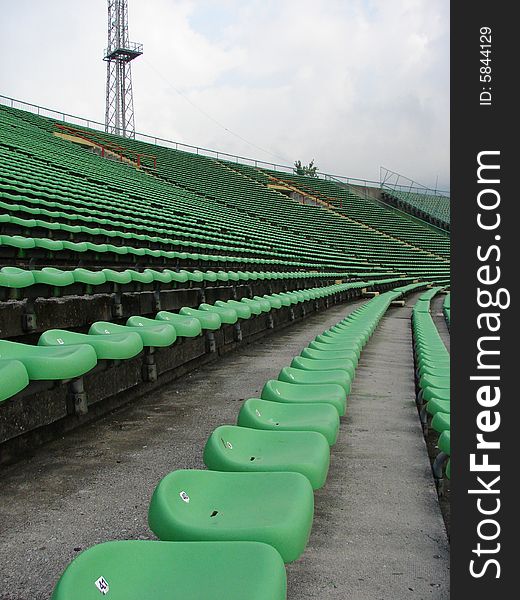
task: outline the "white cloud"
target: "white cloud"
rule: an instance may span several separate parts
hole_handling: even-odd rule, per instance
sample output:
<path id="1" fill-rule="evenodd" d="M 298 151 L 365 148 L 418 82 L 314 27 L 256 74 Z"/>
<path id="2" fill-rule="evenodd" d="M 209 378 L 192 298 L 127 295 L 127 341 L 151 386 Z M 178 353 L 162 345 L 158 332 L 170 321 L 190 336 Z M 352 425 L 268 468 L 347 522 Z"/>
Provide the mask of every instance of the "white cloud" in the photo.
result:
<path id="1" fill-rule="evenodd" d="M 129 0 L 130 38 L 144 44 L 144 55 L 133 63 L 135 110 L 138 130 L 189 143 L 277 162 L 299 159 L 305 162 L 314 157 L 322 170 L 357 177 L 378 178 L 381 163 L 429 185 L 439 176 L 441 186 L 449 183 L 449 0 L 150 0 L 141 3 Z M 0 30 L 0 92 L 103 121 L 105 69 L 100 57 L 106 42 L 106 3 L 102 0 L 49 0 L 43 3 L 23 0 L 5 5 Z M 225 131 L 215 121 L 271 153 L 267 154 Z M 213 118 L 209 119 L 194 108 L 190 101 Z"/>

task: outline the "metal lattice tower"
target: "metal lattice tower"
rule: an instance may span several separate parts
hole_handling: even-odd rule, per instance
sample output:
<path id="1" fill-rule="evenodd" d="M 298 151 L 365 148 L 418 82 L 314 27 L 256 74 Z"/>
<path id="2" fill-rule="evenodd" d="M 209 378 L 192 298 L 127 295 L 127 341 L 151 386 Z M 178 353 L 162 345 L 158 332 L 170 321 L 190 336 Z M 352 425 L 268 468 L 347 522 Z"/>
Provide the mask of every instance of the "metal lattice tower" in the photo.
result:
<path id="1" fill-rule="evenodd" d="M 111 133 L 126 137 L 135 137 L 135 132 L 132 83 L 130 62 L 143 53 L 143 45 L 129 42 L 128 27 L 128 0 L 108 0 L 108 44 L 103 58 L 107 63 L 105 131 Z"/>

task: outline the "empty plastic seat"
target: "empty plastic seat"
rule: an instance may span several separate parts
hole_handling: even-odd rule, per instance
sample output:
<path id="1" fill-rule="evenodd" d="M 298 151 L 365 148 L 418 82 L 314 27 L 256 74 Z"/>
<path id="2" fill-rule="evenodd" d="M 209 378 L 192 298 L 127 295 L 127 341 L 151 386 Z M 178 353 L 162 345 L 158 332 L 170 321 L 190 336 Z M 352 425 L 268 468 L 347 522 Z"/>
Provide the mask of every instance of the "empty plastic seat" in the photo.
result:
<path id="1" fill-rule="evenodd" d="M 305 358 L 309 358 L 319 360 L 325 360 L 346 359 L 352 362 L 356 367 L 358 363 L 358 355 L 355 351 L 349 350 L 318 350 L 310 348 L 304 348 L 299 355 Z"/>
<path id="2" fill-rule="evenodd" d="M 204 462 L 209 469 L 224 471 L 295 471 L 307 476 L 314 490 L 324 485 L 328 471 L 330 459 L 330 451 L 328 442 L 322 434 L 312 431 L 265 431 L 236 426 L 224 425 L 215 429 L 209 437 L 204 450 Z"/>
<path id="3" fill-rule="evenodd" d="M 426 374 L 421 377 L 419 383 L 421 388 L 432 387 L 430 388 L 446 389 L 450 388 L 450 376 L 438 376 Z"/>
<path id="4" fill-rule="evenodd" d="M 446 430 L 450 430 L 450 413 L 437 412 L 433 417 L 431 424 L 433 429 L 439 433 L 441 433 Z"/>
<path id="5" fill-rule="evenodd" d="M 288 383 L 303 384 L 336 384 L 342 386 L 347 396 L 349 395 L 351 388 L 351 378 L 347 372 L 342 370 L 318 371 L 310 371 L 289 367 L 283 367 L 280 372 L 277 379 Z"/>
<path id="6" fill-rule="evenodd" d="M 273 307 L 269 301 L 265 298 L 259 296 L 255 296 L 254 295 L 253 300 L 258 301 L 264 312 L 270 312 L 270 311 Z"/>
<path id="7" fill-rule="evenodd" d="M 276 309 L 280 309 L 284 304 L 283 304 L 281 299 L 277 298 L 272 295 L 264 295 L 263 298 L 269 302 L 272 308 Z"/>
<path id="8" fill-rule="evenodd" d="M 229 306 L 210 305 L 210 304 L 203 303 L 199 306 L 199 310 L 217 314 L 220 318 L 222 323 L 229 324 L 235 324 L 238 320 L 238 316 L 237 311 Z"/>
<path id="9" fill-rule="evenodd" d="M 291 298 L 283 294 L 271 294 L 270 296 L 266 296 L 266 297 L 270 302 L 272 298 L 274 301 L 279 300 L 280 304 L 280 306 L 290 306 L 292 302 L 293 303 L 296 303 L 296 300 L 291 301 Z"/>
<path id="10" fill-rule="evenodd" d="M 337 409 L 333 406 L 328 404 L 303 404 L 274 402 L 256 398 L 250 398 L 244 402 L 240 410 L 237 421 L 238 425 L 249 428 L 282 431 L 286 430 L 309 431 L 317 431 L 325 436 L 330 446 L 336 442 L 340 423 Z"/>
<path id="11" fill-rule="evenodd" d="M 221 317 L 215 312 L 204 311 L 191 308 L 187 307 L 180 308 L 179 314 L 191 317 L 197 318 L 200 322 L 202 329 L 209 330 L 211 331 L 220 329 L 222 322 Z"/>
<path id="12" fill-rule="evenodd" d="M 303 384 L 289 383 L 277 380 L 268 380 L 264 386 L 261 393 L 261 399 L 277 402 L 296 403 L 328 404 L 334 406 L 340 416 L 344 416 L 346 409 L 346 393 L 342 386 L 333 383 L 313 384 Z"/>
<path id="13" fill-rule="evenodd" d="M 87 344 L 93 347 L 96 352 L 98 359 L 113 360 L 132 358 L 141 352 L 143 348 L 143 343 L 140 336 L 135 332 L 107 334 L 102 336 L 98 335 L 91 335 L 72 332 L 65 330 L 53 329 L 45 332 L 41 335 L 38 341 L 38 346 L 75 346 L 79 344 Z"/>
<path id="14" fill-rule="evenodd" d="M 215 302 L 215 306 L 219 306 L 225 308 L 230 308 L 234 310 L 239 318 L 244 319 L 249 319 L 252 315 L 250 308 L 246 305 L 234 300 L 229 300 L 226 302 L 220 300 Z"/>
<path id="15" fill-rule="evenodd" d="M 89 335 L 104 335 L 118 333 L 123 333 L 136 332 L 141 338 L 144 346 L 149 347 L 167 347 L 174 343 L 176 339 L 176 333 L 175 329 L 171 324 L 156 322 L 152 325 L 129 325 L 121 325 L 109 322 L 99 321 L 92 324 L 89 330 Z M 134 323 L 139 323 L 140 317 L 136 317 Z"/>
<path id="16" fill-rule="evenodd" d="M 339 343 L 328 343 L 319 342 L 314 340 L 309 343 L 308 348 L 325 351 L 337 351 L 348 350 L 354 352 L 359 356 L 362 349 L 362 345 L 357 341 L 352 340 L 347 342 Z"/>
<path id="17" fill-rule="evenodd" d="M 419 377 L 422 377 L 424 375 L 432 375 L 436 377 L 448 378 L 449 380 L 450 374 L 450 368 L 448 364 L 447 366 L 440 364 L 435 365 L 423 365 L 418 368 Z"/>
<path id="18" fill-rule="evenodd" d="M 426 407 L 428 414 L 434 415 L 438 412 L 450 413 L 451 411 L 450 409 L 451 405 L 450 401 L 436 399 L 432 399 L 427 403 Z"/>
<path id="19" fill-rule="evenodd" d="M 76 283 L 82 283 L 94 286 L 103 284 L 107 281 L 106 276 L 102 271 L 92 271 L 87 269 L 81 268 L 77 268 L 72 271 L 72 274 Z"/>
<path id="20" fill-rule="evenodd" d="M 197 470 L 178 470 L 169 474 L 161 480 L 154 492 L 149 509 L 148 520 L 151 529 L 161 540 L 178 541 L 254 541 L 268 543 L 278 551 L 285 563 L 295 561 L 303 552 L 307 543 L 313 519 L 314 502 L 313 491 L 308 479 L 298 472 L 270 472 L 244 473 Z"/>
<path id="21" fill-rule="evenodd" d="M 239 302 L 246 305 L 251 309 L 252 314 L 257 315 L 261 314 L 263 312 L 268 312 L 268 310 L 265 310 L 265 304 L 253 299 L 247 298 L 242 298 Z"/>
<path id="22" fill-rule="evenodd" d="M 0 358 L 0 402 L 9 398 L 25 388 L 29 383 L 29 377 L 26 369 L 23 363 L 18 360 L 4 360 Z"/>
<path id="23" fill-rule="evenodd" d="M 297 355 L 292 361 L 290 366 L 294 368 L 311 371 L 330 370 L 342 370 L 348 373 L 352 380 L 355 373 L 355 367 L 351 360 L 345 359 L 327 359 L 321 360 L 305 358 Z"/>
<path id="24" fill-rule="evenodd" d="M 160 321 L 165 321 L 171 323 L 175 328 L 178 337 L 196 337 L 201 334 L 202 328 L 200 320 L 196 318 L 167 311 L 161 311 L 156 314 L 155 320 Z"/>
<path id="25" fill-rule="evenodd" d="M 132 280 L 131 273 L 127 270 L 122 272 L 110 269 L 103 269 L 102 271 L 105 276 L 107 282 L 111 282 L 116 284 L 123 285 L 130 283 Z"/>
<path id="26" fill-rule="evenodd" d="M 89 345 L 80 345 L 68 347 L 51 347 L 35 346 L 3 340 L 0 340 L 0 358 L 19 360 L 25 367 L 30 380 L 59 380 L 79 377 L 94 367 L 97 363 L 97 356 L 95 350 Z"/>
<path id="27" fill-rule="evenodd" d="M 184 600 L 220 599 L 235 600 L 286 600 L 286 575 L 283 561 L 279 554 L 271 545 L 255 542 L 172 542 L 132 540 L 107 542 L 89 548 L 76 557 L 68 566 L 55 587 L 51 600 L 97 600 L 104 595 L 113 600 L 173 600 L 177 598 Z"/>
<path id="28" fill-rule="evenodd" d="M 353 349 L 357 348 L 360 352 L 367 341 L 364 336 L 350 334 L 343 336 L 326 331 L 316 337 L 314 341 L 320 344 L 324 344 L 336 346 L 339 345 Z"/>
<path id="29" fill-rule="evenodd" d="M 28 270 L 17 268 L 19 267 L 2 267 L 0 270 L 0 285 L 4 287 L 19 289 L 31 286 L 35 284 L 33 272 Z"/>
<path id="30" fill-rule="evenodd" d="M 448 429 L 443 431 L 439 437 L 438 444 L 439 450 L 443 452 L 448 455 L 450 455 L 450 430 Z"/>
<path id="31" fill-rule="evenodd" d="M 421 392 L 424 401 L 428 402 L 433 399 L 437 399 L 446 401 L 450 401 L 450 388 L 434 388 L 426 387 Z"/>
<path id="32" fill-rule="evenodd" d="M 49 267 L 34 271 L 34 276 L 35 282 L 59 287 L 71 285 L 74 283 L 74 277 L 71 271 L 63 271 L 59 269 Z"/>

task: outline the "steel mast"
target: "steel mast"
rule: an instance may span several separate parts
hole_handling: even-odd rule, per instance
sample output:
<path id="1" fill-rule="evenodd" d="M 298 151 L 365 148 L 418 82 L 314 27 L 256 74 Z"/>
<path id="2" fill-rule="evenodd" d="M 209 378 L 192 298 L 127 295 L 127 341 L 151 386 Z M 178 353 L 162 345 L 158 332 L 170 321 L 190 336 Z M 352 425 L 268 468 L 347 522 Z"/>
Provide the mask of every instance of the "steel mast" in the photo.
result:
<path id="1" fill-rule="evenodd" d="M 143 53 L 143 45 L 129 41 L 128 28 L 128 0 L 108 0 L 108 41 L 103 60 L 107 62 L 106 99 L 105 124 L 105 131 L 111 133 L 125 137 L 135 137 L 135 130 L 131 68 L 130 62 Z"/>

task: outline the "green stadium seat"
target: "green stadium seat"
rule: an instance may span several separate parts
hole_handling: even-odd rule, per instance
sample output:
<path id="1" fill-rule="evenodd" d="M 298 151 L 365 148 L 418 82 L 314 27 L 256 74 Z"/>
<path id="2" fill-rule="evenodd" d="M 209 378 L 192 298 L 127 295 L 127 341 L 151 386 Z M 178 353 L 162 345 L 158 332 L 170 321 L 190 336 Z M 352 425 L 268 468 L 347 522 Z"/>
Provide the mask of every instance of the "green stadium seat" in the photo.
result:
<path id="1" fill-rule="evenodd" d="M 329 331 L 326 331 L 316 337 L 314 341 L 321 344 L 335 346 L 339 345 L 346 347 L 357 348 L 360 352 L 368 340 L 369 335 L 363 334 L 364 335 L 356 334 L 346 334 L 342 335 L 338 334 L 334 334 Z"/>
<path id="2" fill-rule="evenodd" d="M 185 283 L 189 280 L 189 276 L 187 271 L 182 270 L 177 272 L 172 270 L 165 269 L 165 272 L 167 272 L 171 275 L 172 279 L 172 281 L 174 281 L 178 283 Z"/>
<path id="3" fill-rule="evenodd" d="M 62 287 L 72 285 L 74 282 L 74 277 L 71 271 L 64 271 L 54 268 L 44 268 L 40 270 L 36 270 L 33 272 L 35 283 L 40 283 L 58 287 Z"/>
<path id="4" fill-rule="evenodd" d="M 278 309 L 282 308 L 283 304 L 281 299 L 277 298 L 272 295 L 264 295 L 263 298 L 269 302 L 271 306 L 271 308 Z"/>
<path id="5" fill-rule="evenodd" d="M 156 314 L 155 320 L 160 321 L 165 321 L 171 323 L 175 328 L 178 337 L 196 337 L 201 334 L 202 330 L 201 321 L 197 318 L 166 311 L 161 311 Z"/>
<path id="6" fill-rule="evenodd" d="M 116 284 L 123 285 L 129 284 L 132 280 L 131 274 L 129 270 L 123 271 L 118 271 L 110 269 L 102 269 L 102 272 L 105 276 L 107 282 L 111 282 Z"/>
<path id="7" fill-rule="evenodd" d="M 325 436 L 331 447 L 336 441 L 339 428 L 339 417 L 337 409 L 331 405 L 323 403 L 318 404 L 290 403 L 274 402 L 256 398 L 250 398 L 244 402 L 239 412 L 237 422 L 239 426 L 257 429 L 274 430 L 317 431 Z"/>
<path id="8" fill-rule="evenodd" d="M 307 477 L 315 490 L 324 485 L 328 471 L 330 459 L 329 443 L 322 434 L 312 431 L 265 431 L 236 426 L 224 425 L 215 429 L 207 441 L 204 451 L 204 462 L 209 469 L 223 471 L 293 471 L 301 473 Z"/>
<path id="9" fill-rule="evenodd" d="M 269 312 L 271 308 L 266 307 L 267 302 L 261 302 L 254 299 L 242 298 L 240 301 L 240 303 L 246 304 L 250 309 L 253 314 L 258 315 L 264 312 Z"/>
<path id="10" fill-rule="evenodd" d="M 215 306 L 226 308 L 230 308 L 234 310 L 239 318 L 244 319 L 249 319 L 251 316 L 251 310 L 247 306 L 242 304 L 239 302 L 231 300 L 225 302 L 219 300 L 215 302 Z"/>
<path id="11" fill-rule="evenodd" d="M 205 311 L 195 309 L 187 307 L 180 308 L 179 314 L 191 317 L 197 318 L 201 325 L 202 329 L 212 331 L 220 329 L 222 322 L 220 315 L 215 312 Z"/>
<path id="12" fill-rule="evenodd" d="M 439 433 L 441 433 L 447 430 L 450 430 L 450 413 L 438 412 L 433 416 L 431 424 L 433 429 Z"/>
<path id="13" fill-rule="evenodd" d="M 314 340 L 309 343 L 308 347 L 312 349 L 324 351 L 341 351 L 346 349 L 357 354 L 358 358 L 363 347 L 360 341 L 353 339 L 348 341 L 337 343 L 327 343 L 319 342 Z"/>
<path id="14" fill-rule="evenodd" d="M 340 385 L 332 383 L 312 384 L 303 384 L 289 383 L 277 380 L 268 380 L 264 386 L 261 393 L 261 399 L 268 400 L 274 402 L 295 403 L 328 404 L 334 406 L 341 417 L 346 413 L 346 394 L 344 388 Z"/>
<path id="15" fill-rule="evenodd" d="M 95 286 L 104 284 L 107 280 L 105 273 L 101 271 L 92 271 L 87 269 L 81 268 L 77 268 L 72 271 L 75 283 L 83 283 L 87 285 Z"/>
<path id="16" fill-rule="evenodd" d="M 89 548 L 76 557 L 66 569 L 55 587 L 51 600 L 98 600 L 102 595 L 114 600 L 172 600 L 178 598 L 185 600 L 199 600 L 213 598 L 222 598 L 228 600 L 286 600 L 286 574 L 282 558 L 272 546 L 256 542 L 170 542 L 139 540 L 106 542 Z"/>
<path id="17" fill-rule="evenodd" d="M 450 388 L 450 377 L 445 375 L 446 376 L 440 376 L 425 374 L 420 377 L 419 385 L 423 388 L 429 387 L 431 388 L 446 389 Z"/>
<path id="18" fill-rule="evenodd" d="M 418 374 L 421 378 L 424 375 L 432 375 L 438 378 L 444 378 L 449 380 L 450 376 L 450 369 L 449 362 L 447 365 L 440 362 L 436 364 L 422 364 L 418 369 Z"/>
<path id="19" fill-rule="evenodd" d="M 176 331 L 174 326 L 168 323 L 164 323 L 156 322 L 152 325 L 128 325 L 121 325 L 104 321 L 99 321 L 92 324 L 88 332 L 89 335 L 97 335 L 126 334 L 132 332 L 136 333 L 140 336 L 145 347 L 167 347 L 173 344 L 176 339 Z M 134 323 L 140 323 L 140 317 L 137 317 Z"/>
<path id="20" fill-rule="evenodd" d="M 350 393 L 352 380 L 349 374 L 345 371 L 341 370 L 319 371 L 308 371 L 291 367 L 283 367 L 277 378 L 280 381 L 296 384 L 337 384 L 344 388 L 346 397 Z"/>
<path id="21" fill-rule="evenodd" d="M 338 359 L 341 360 L 345 359 L 348 360 L 357 366 L 359 357 L 358 353 L 354 351 L 345 349 L 343 350 L 318 350 L 311 348 L 304 348 L 299 355 L 303 357 L 318 360 L 334 360 Z"/>
<path id="22" fill-rule="evenodd" d="M 13 396 L 29 385 L 29 377 L 26 369 L 23 363 L 18 360 L 14 360 L 4 359 L 0 353 L 0 402 Z"/>
<path id="23" fill-rule="evenodd" d="M 437 399 L 445 401 L 450 401 L 450 389 L 448 388 L 440 389 L 442 388 L 433 388 L 427 387 L 422 390 L 422 397 L 425 402 L 429 402 L 430 400 Z"/>
<path id="24" fill-rule="evenodd" d="M 18 289 L 28 287 L 34 284 L 34 276 L 32 271 L 29 271 L 15 267 L 4 267 L 0 269 L 0 286 Z"/>
<path id="25" fill-rule="evenodd" d="M 148 520 L 151 529 L 159 539 L 167 541 L 253 541 L 266 543 L 274 547 L 286 563 L 296 560 L 303 552 L 307 543 L 313 519 L 314 500 L 312 487 L 304 475 L 294 472 L 269 472 L 245 473 L 192 470 L 178 470 L 169 474 L 160 481 L 153 494 L 149 509 Z"/>
<path id="26" fill-rule="evenodd" d="M 64 380 L 79 377 L 93 368 L 97 363 L 97 356 L 95 350 L 89 345 L 80 345 L 69 347 L 50 347 L 36 346 L 4 340 L 0 340 L 0 359 L 16 360 L 23 363 L 30 380 Z"/>
<path id="27" fill-rule="evenodd" d="M 136 332 L 119 333 L 115 333 L 103 335 L 90 335 L 63 330 L 55 329 L 48 330 L 41 335 L 38 341 L 38 346 L 65 347 L 87 344 L 93 347 L 99 360 L 103 359 L 108 360 L 119 360 L 132 358 L 141 352 L 143 348 L 143 343 L 141 338 Z"/>
<path id="28" fill-rule="evenodd" d="M 269 296 L 264 296 L 270 301 L 272 300 L 270 299 L 279 300 L 280 304 L 280 306 L 289 306 L 293 303 L 296 303 L 296 301 L 291 301 L 291 298 L 286 295 L 282 294 L 272 294 Z"/>
<path id="29" fill-rule="evenodd" d="M 440 450 L 445 453 L 445 454 L 450 455 L 450 430 L 448 429 L 449 430 L 444 430 L 439 437 L 438 444 L 439 450 Z"/>
<path id="30" fill-rule="evenodd" d="M 426 409 L 429 414 L 434 415 L 438 412 L 450 413 L 451 412 L 450 408 L 451 404 L 449 400 L 432 399 L 426 404 Z"/>
<path id="31" fill-rule="evenodd" d="M 265 312 L 270 312 L 272 308 L 274 308 L 267 298 L 262 297 L 258 296 L 253 296 L 253 300 L 257 301 L 260 305 L 262 307 L 262 311 Z"/>
<path id="32" fill-rule="evenodd" d="M 292 361 L 290 366 L 294 368 L 309 371 L 318 371 L 343 370 L 353 379 L 355 372 L 355 367 L 352 361 L 345 359 L 326 359 L 320 360 L 305 358 L 297 355 Z"/>
<path id="33" fill-rule="evenodd" d="M 228 306 L 211 305 L 209 304 L 203 303 L 199 306 L 199 310 L 203 311 L 217 314 L 220 318 L 223 324 L 235 324 L 238 320 L 238 316 L 237 311 L 232 308 Z"/>

